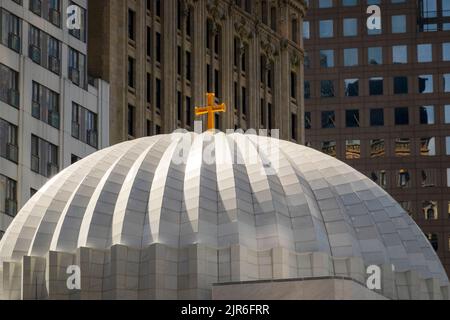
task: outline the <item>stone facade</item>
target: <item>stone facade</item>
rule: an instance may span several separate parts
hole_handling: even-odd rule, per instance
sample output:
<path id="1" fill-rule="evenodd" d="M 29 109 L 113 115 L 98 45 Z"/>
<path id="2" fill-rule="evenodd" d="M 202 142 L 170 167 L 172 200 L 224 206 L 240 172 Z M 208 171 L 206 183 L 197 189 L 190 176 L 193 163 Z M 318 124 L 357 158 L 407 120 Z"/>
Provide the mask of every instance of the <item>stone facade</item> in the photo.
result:
<path id="1" fill-rule="evenodd" d="M 281 138 L 303 142 L 303 56 L 301 31 L 305 5 L 302 0 L 259 1 L 201 0 L 128 1 L 119 0 L 90 0 L 89 53 L 89 73 L 111 82 L 111 144 L 134 138 L 161 133 L 169 133 L 179 127 L 193 130 L 194 107 L 206 105 L 206 91 L 215 92 L 219 102 L 225 102 L 229 112 L 217 117 L 220 130 L 240 128 L 246 129 L 253 128 L 280 129 Z M 128 84 L 128 58 L 132 58 L 133 84 Z"/>

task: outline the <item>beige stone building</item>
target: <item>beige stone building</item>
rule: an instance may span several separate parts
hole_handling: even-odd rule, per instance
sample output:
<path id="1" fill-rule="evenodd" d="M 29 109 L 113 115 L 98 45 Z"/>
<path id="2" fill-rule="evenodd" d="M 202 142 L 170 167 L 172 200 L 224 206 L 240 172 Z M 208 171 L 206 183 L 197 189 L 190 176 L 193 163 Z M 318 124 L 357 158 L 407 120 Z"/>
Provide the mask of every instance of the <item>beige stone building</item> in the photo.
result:
<path id="1" fill-rule="evenodd" d="M 280 137 L 303 143 L 303 78 L 302 24 L 306 4 L 301 0 L 260 1 L 250 0 L 163 0 L 138 1 L 134 0 L 90 0 L 89 5 L 89 74 L 103 79 L 111 83 L 110 144 L 126 140 L 154 134 L 171 132 L 179 127 L 193 130 L 194 108 L 206 104 L 206 91 L 215 92 L 217 102 L 225 102 L 229 111 L 217 116 L 216 126 L 222 130 L 240 128 L 244 129 L 255 128 L 280 129 Z"/>

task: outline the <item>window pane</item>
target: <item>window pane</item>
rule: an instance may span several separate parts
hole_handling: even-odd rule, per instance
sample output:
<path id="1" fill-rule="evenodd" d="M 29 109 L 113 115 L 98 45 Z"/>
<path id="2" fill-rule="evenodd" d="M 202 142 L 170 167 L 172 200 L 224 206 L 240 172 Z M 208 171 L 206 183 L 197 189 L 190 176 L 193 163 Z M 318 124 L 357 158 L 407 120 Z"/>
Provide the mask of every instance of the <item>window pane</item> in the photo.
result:
<path id="1" fill-rule="evenodd" d="M 382 47 L 369 47 L 368 50 L 368 63 L 371 65 L 379 65 L 383 63 L 382 54 Z"/>
<path id="2" fill-rule="evenodd" d="M 371 109 L 370 112 L 370 125 L 373 126 L 383 126 L 384 124 L 384 111 L 382 108 L 378 108 L 376 109 Z"/>
<path id="3" fill-rule="evenodd" d="M 398 125 L 408 125 L 409 123 L 409 115 L 408 108 L 406 107 L 401 107 L 399 108 L 395 108 L 395 124 Z"/>
<path id="4" fill-rule="evenodd" d="M 399 77 L 394 77 L 394 94 L 403 94 L 408 93 L 408 81 L 407 77 L 401 76 Z"/>
<path id="5" fill-rule="evenodd" d="M 344 49 L 344 66 L 357 66 L 358 64 L 358 49 L 356 48 L 350 48 L 348 49 Z"/>
<path id="6" fill-rule="evenodd" d="M 335 128 L 335 112 L 333 111 L 323 111 L 321 114 L 321 118 L 322 128 Z"/>
<path id="7" fill-rule="evenodd" d="M 323 67 L 334 67 L 334 50 L 320 50 L 320 66 Z"/>
<path id="8" fill-rule="evenodd" d="M 355 109 L 353 110 L 346 110 L 346 127 L 358 127 L 360 126 L 359 117 L 359 110 Z"/>
<path id="9" fill-rule="evenodd" d="M 323 141 L 321 147 L 322 152 L 330 156 L 336 157 L 336 141 Z"/>
<path id="10" fill-rule="evenodd" d="M 421 106 L 420 109 L 420 124 L 433 124 L 435 123 L 435 119 L 434 106 Z"/>
<path id="11" fill-rule="evenodd" d="M 403 64 L 407 63 L 408 57 L 407 50 L 407 46 L 405 45 L 402 45 L 398 46 L 393 46 L 393 63 L 396 64 Z"/>
<path id="12" fill-rule="evenodd" d="M 319 32 L 320 38 L 329 38 L 333 37 L 333 20 L 321 20 L 319 23 Z"/>
<path id="13" fill-rule="evenodd" d="M 358 32 L 358 28 L 357 19 L 355 18 L 345 18 L 343 21 L 343 32 L 344 36 L 356 36 Z"/>
<path id="14" fill-rule="evenodd" d="M 303 35 L 304 39 L 310 39 L 310 22 L 308 21 L 304 21 L 303 24 Z"/>
<path id="15" fill-rule="evenodd" d="M 376 158 L 385 156 L 385 140 L 383 139 L 373 139 L 375 140 L 370 140 L 370 157 L 372 158 Z"/>
<path id="16" fill-rule="evenodd" d="M 450 105 L 445 105 L 444 108 L 445 119 L 444 119 L 445 124 L 450 124 Z"/>
<path id="17" fill-rule="evenodd" d="M 450 155 L 450 136 L 449 136 L 445 138 L 446 150 L 446 155 Z"/>
<path id="18" fill-rule="evenodd" d="M 433 76 L 431 75 L 420 75 L 418 78 L 419 93 L 432 93 L 433 91 Z"/>
<path id="19" fill-rule="evenodd" d="M 449 17 L 450 15 L 450 1 L 447 1 L 443 0 L 442 3 L 442 16 L 447 17 Z"/>
<path id="20" fill-rule="evenodd" d="M 424 138 L 421 138 L 420 153 L 423 156 L 435 156 L 436 154 L 436 142 L 435 137 L 428 137 Z"/>
<path id="21" fill-rule="evenodd" d="M 386 171 L 384 170 L 378 170 L 380 171 L 375 171 L 371 172 L 370 177 L 372 180 L 383 188 L 386 188 L 387 186 L 387 180 Z"/>
<path id="22" fill-rule="evenodd" d="M 333 3 L 332 5 L 332 0 L 319 0 L 319 8 L 328 8 L 332 7 Z"/>
<path id="23" fill-rule="evenodd" d="M 402 33 L 406 32 L 406 16 L 404 15 L 396 15 L 391 17 L 392 25 L 392 33 Z"/>
<path id="24" fill-rule="evenodd" d="M 334 85 L 332 80 L 321 80 L 321 97 L 333 97 L 335 96 L 334 91 Z"/>
<path id="25" fill-rule="evenodd" d="M 434 220 L 438 219 L 438 208 L 437 201 L 423 201 L 422 204 L 422 208 L 425 220 Z"/>
<path id="26" fill-rule="evenodd" d="M 345 96 L 358 96 L 359 94 L 359 80 L 357 79 L 346 79 L 344 80 L 345 90 Z"/>
<path id="27" fill-rule="evenodd" d="M 450 168 L 448 168 L 447 171 L 447 187 L 450 187 Z M 449 212 L 450 214 L 450 211 Z"/>
<path id="28" fill-rule="evenodd" d="M 400 169 L 397 173 L 397 187 L 399 187 L 406 188 L 411 186 L 411 179 L 409 171 L 405 169 Z"/>
<path id="29" fill-rule="evenodd" d="M 355 6 L 357 4 L 357 0 L 342 0 L 343 7 L 344 6 Z"/>
<path id="30" fill-rule="evenodd" d="M 418 45 L 417 46 L 417 58 L 418 62 L 432 62 L 432 45 L 430 44 L 420 44 Z"/>
<path id="31" fill-rule="evenodd" d="M 442 46 L 442 57 L 443 61 L 450 61 L 450 43 L 443 43 Z"/>
<path id="32" fill-rule="evenodd" d="M 445 74 L 443 75 L 444 85 L 444 92 L 450 92 L 450 74 Z"/>
<path id="33" fill-rule="evenodd" d="M 361 158 L 361 141 L 359 140 L 346 140 L 346 159 L 357 159 Z"/>
<path id="34" fill-rule="evenodd" d="M 369 78 L 369 94 L 372 95 L 382 95 L 383 93 L 383 79 L 384 78 L 380 77 Z"/>
<path id="35" fill-rule="evenodd" d="M 435 0 L 423 0 L 421 10 L 422 17 L 427 18 L 432 18 L 437 17 L 437 1 Z M 445 2 L 445 1 L 446 0 L 442 1 Z"/>

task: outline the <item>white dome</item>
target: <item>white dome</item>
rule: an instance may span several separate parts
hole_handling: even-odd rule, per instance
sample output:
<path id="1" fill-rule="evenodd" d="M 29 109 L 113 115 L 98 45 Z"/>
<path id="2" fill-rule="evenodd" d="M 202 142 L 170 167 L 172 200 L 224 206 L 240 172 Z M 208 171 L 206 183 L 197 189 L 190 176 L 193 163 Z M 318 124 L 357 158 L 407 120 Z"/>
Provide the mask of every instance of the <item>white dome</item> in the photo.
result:
<path id="1" fill-rule="evenodd" d="M 332 260 L 343 258 L 359 258 L 365 265 L 395 265 L 395 272 L 415 271 L 421 279 L 438 279 L 440 286 L 448 285 L 448 279 L 436 254 L 420 229 L 395 200 L 368 178 L 342 162 L 310 148 L 288 142 L 242 134 L 185 133 L 155 136 L 122 143 L 97 152 L 62 171 L 44 186 L 20 211 L 0 242 L 0 269 L 2 261 L 21 261 L 23 256 L 43 257 L 50 251 L 74 253 L 79 248 L 109 250 L 114 244 L 142 250 L 156 243 L 180 249 L 196 243 L 212 248 L 228 248 L 238 245 L 257 252 L 281 247 L 294 254 L 319 252 L 330 256 Z M 209 152 L 226 161 L 206 163 L 202 155 Z M 292 276 L 299 276 L 301 267 L 290 262 Z M 187 152 L 180 153 L 181 141 L 189 140 Z M 264 147 L 269 143 L 279 143 L 268 152 Z M 186 157 L 184 161 L 172 161 L 181 155 Z M 274 174 L 263 174 L 274 168 L 278 165 Z M 338 274 L 337 267 L 333 264 L 330 271 Z M 238 161 L 232 161 L 234 153 Z"/>

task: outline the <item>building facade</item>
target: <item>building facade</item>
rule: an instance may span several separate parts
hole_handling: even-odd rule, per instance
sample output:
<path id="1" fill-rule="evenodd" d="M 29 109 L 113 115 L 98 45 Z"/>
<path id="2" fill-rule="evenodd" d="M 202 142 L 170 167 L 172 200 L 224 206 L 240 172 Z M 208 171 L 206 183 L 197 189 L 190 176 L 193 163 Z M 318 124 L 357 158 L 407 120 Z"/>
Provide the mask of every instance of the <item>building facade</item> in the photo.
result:
<path id="1" fill-rule="evenodd" d="M 217 116 L 216 126 L 221 130 L 240 128 L 245 129 L 253 128 L 280 129 L 282 138 L 303 142 L 303 88 L 302 84 L 303 60 L 301 29 L 305 8 L 303 0 L 256 1 L 252 0 L 150 0 L 146 1 L 128 0 L 90 0 L 90 24 L 96 24 L 96 28 L 89 28 L 89 73 L 110 82 L 111 88 L 110 139 L 112 144 L 122 141 L 149 135 L 171 132 L 179 127 L 193 130 L 195 106 L 203 106 L 206 102 L 206 92 L 214 92 L 218 102 L 225 102 L 229 111 Z"/>
<path id="2" fill-rule="evenodd" d="M 448 272 L 450 271 L 450 1 L 432 0 L 411 1 L 403 0 L 310 0 L 307 16 L 304 21 L 305 71 L 305 114 L 306 144 L 344 161 L 365 174 L 389 192 L 411 215 L 428 237 Z M 369 16 L 365 11 L 371 3 L 381 7 L 382 30 L 367 30 L 366 21 Z"/>
<path id="3" fill-rule="evenodd" d="M 109 85 L 103 81 L 92 79 L 88 82 L 86 57 L 87 53 L 87 25 L 84 21 L 80 30 L 67 30 L 65 19 L 67 6 L 74 3 L 81 8 L 83 22 L 86 18 L 87 1 L 11 0 L 0 0 L 0 7 L 0 196 L 0 239 L 18 211 L 41 186 L 62 169 L 97 150 L 109 146 L 109 116 Z"/>

